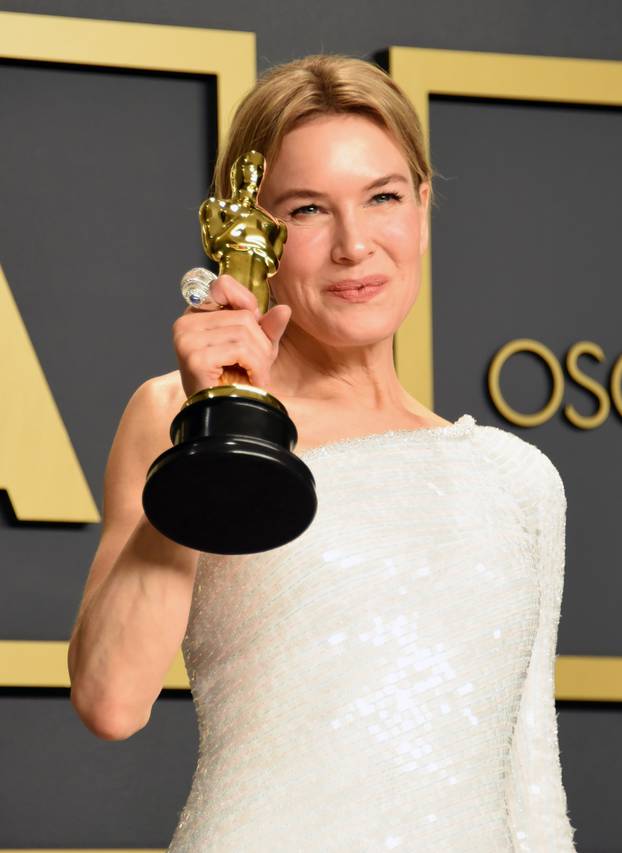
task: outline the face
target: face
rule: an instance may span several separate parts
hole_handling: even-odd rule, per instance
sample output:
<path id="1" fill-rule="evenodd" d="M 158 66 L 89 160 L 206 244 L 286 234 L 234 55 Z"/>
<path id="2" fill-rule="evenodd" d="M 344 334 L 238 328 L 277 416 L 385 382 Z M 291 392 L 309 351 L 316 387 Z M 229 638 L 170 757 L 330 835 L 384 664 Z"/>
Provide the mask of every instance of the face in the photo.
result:
<path id="1" fill-rule="evenodd" d="M 276 300 L 292 307 L 291 323 L 321 342 L 334 347 L 366 345 L 392 337 L 413 304 L 419 292 L 421 257 L 428 243 L 427 211 L 428 185 L 421 186 L 418 200 L 404 152 L 388 133 L 369 119 L 353 115 L 318 117 L 288 132 L 276 157 L 268 164 L 259 199 L 262 206 L 287 224 L 288 237 L 278 274 L 269 280 Z"/>

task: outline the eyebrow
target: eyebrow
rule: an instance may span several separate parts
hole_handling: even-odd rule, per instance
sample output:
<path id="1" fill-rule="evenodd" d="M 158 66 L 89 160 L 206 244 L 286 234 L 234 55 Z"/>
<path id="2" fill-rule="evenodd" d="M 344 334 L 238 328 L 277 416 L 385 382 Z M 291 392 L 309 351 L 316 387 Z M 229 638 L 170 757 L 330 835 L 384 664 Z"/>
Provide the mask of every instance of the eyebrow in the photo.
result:
<path id="1" fill-rule="evenodd" d="M 312 189 L 298 188 L 292 188 L 278 196 L 273 203 L 274 208 L 278 206 L 293 199 L 314 197 L 312 198 L 325 198 L 326 194 Z M 395 182 L 408 183 L 408 179 L 403 174 L 397 173 L 394 173 L 378 178 L 366 186 L 363 191 L 366 192 L 382 187 L 390 183 Z"/>

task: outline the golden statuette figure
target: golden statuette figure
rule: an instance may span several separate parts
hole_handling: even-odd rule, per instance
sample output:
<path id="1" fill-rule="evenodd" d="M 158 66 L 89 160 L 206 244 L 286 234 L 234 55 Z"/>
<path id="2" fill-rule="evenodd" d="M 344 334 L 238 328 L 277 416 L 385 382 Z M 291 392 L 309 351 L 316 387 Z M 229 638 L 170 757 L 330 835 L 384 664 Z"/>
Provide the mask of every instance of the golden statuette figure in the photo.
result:
<path id="1" fill-rule="evenodd" d="M 202 242 L 206 255 L 219 264 L 219 274 L 229 274 L 249 289 L 257 297 L 260 313 L 266 313 L 269 301 L 269 287 L 267 279 L 276 273 L 287 236 L 286 225 L 275 218 L 257 205 L 257 197 L 265 169 L 265 160 L 262 154 L 256 151 L 250 151 L 236 159 L 231 171 L 232 198 L 222 200 L 211 197 L 204 201 L 199 212 Z"/>
<path id="2" fill-rule="evenodd" d="M 179 543 L 198 550 L 223 554 L 255 553 L 283 545 L 300 535 L 309 526 L 318 507 L 314 479 L 308 467 L 293 453 L 298 433 L 283 404 L 267 391 L 251 385 L 246 371 L 236 365 L 225 367 L 219 385 L 193 393 L 173 421 L 170 432 L 173 445 L 151 464 L 143 493 L 143 505 L 147 518 L 160 532 Z M 269 277 L 276 274 L 287 238 L 286 226 L 256 204 L 266 166 L 263 154 L 251 150 L 237 159 L 231 170 L 231 197 L 226 199 L 208 198 L 199 209 L 202 244 L 207 255 L 219 264 L 219 274 L 229 274 L 255 294 L 261 314 L 269 308 Z"/>

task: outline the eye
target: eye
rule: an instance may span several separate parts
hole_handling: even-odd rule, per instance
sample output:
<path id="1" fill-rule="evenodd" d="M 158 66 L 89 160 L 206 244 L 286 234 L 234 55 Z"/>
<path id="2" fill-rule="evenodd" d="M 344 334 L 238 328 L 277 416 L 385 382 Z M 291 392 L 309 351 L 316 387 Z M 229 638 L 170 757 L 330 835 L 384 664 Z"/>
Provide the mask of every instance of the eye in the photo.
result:
<path id="1" fill-rule="evenodd" d="M 403 199 L 403 195 L 397 192 L 383 192 L 374 195 L 371 200 L 372 204 L 381 204 L 393 201 L 398 202 Z"/>
<path id="2" fill-rule="evenodd" d="M 290 217 L 302 216 L 309 215 L 313 215 L 319 212 L 319 207 L 314 204 L 307 204 L 309 205 L 304 205 L 292 210 L 289 214 Z"/>

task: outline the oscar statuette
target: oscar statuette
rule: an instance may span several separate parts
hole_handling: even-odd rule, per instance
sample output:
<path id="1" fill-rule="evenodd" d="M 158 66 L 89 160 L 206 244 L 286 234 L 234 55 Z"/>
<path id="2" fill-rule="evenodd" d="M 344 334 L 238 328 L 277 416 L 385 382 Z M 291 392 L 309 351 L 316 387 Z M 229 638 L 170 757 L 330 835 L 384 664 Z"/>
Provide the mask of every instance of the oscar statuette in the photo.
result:
<path id="1" fill-rule="evenodd" d="M 221 554 L 256 553 L 283 545 L 299 536 L 313 520 L 317 507 L 314 477 L 308 467 L 293 453 L 298 433 L 283 404 L 267 391 L 251 385 L 247 372 L 237 365 L 225 367 L 219 385 L 196 392 L 186 402 L 171 424 L 170 434 L 173 445 L 150 465 L 143 493 L 143 507 L 147 518 L 156 529 L 175 542 L 202 551 Z M 198 211 L 205 254 L 219 264 L 219 274 L 229 274 L 256 295 L 261 314 L 266 312 L 269 300 L 268 278 L 277 271 L 287 233 L 285 225 L 257 205 L 257 197 L 265 166 L 264 156 L 253 150 L 236 160 L 231 171 L 231 199 L 208 198 Z"/>

